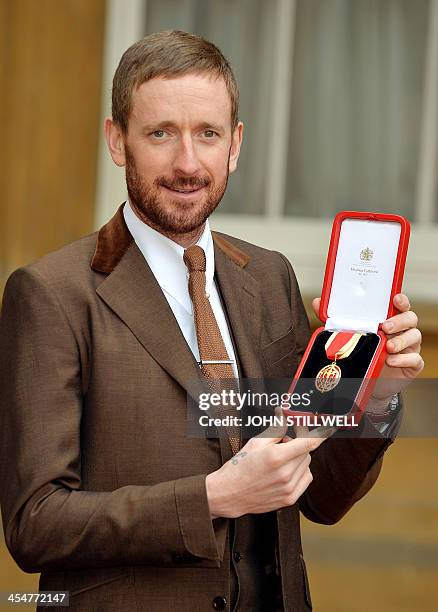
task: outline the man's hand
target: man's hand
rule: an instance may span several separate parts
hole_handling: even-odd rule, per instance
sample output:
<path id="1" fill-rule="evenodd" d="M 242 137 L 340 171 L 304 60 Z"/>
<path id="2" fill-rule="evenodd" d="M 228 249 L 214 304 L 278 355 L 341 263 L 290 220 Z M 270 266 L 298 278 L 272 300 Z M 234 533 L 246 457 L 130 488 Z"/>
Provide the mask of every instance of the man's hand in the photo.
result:
<path id="1" fill-rule="evenodd" d="M 212 518 L 222 517 L 235 518 L 248 513 L 263 513 L 294 504 L 311 483 L 313 478 L 309 467 L 311 459 L 310 452 L 315 450 L 327 437 L 299 437 L 292 439 L 286 436 L 287 424 L 283 427 L 271 427 L 260 435 L 249 440 L 238 453 L 218 470 L 208 475 L 206 479 L 207 495 Z M 282 415 L 281 409 L 277 409 L 276 416 Z"/>
<path id="2" fill-rule="evenodd" d="M 382 327 L 388 339 L 386 347 L 388 353 L 386 361 L 372 395 L 371 400 L 377 403 L 388 403 L 392 395 L 399 392 L 421 373 L 424 367 L 424 362 L 420 354 L 422 335 L 417 327 L 418 319 L 416 314 L 410 310 L 410 303 L 408 297 L 403 294 L 395 294 L 394 299 L 394 306 L 400 312 L 384 322 Z M 317 315 L 319 314 L 320 298 L 314 298 L 312 305 Z"/>

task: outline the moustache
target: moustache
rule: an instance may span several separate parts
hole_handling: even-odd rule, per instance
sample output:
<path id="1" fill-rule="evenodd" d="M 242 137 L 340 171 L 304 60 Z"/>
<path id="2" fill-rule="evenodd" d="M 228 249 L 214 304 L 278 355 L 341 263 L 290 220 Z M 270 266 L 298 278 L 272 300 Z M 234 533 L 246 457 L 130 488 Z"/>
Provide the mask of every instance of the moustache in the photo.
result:
<path id="1" fill-rule="evenodd" d="M 170 189 L 198 189 L 204 187 L 208 187 L 211 181 L 206 177 L 195 177 L 184 178 L 180 177 L 172 180 L 165 177 L 159 177 L 154 181 L 157 186 L 163 186 Z"/>

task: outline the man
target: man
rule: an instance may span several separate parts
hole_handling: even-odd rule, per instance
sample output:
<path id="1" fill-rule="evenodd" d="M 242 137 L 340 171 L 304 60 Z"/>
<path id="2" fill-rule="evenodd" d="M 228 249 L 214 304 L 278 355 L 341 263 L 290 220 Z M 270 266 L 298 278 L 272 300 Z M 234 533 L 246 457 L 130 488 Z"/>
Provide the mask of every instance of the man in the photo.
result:
<path id="1" fill-rule="evenodd" d="M 83 611 L 242 610 L 309 610 L 311 603 L 300 539 L 299 510 L 312 520 L 328 524 L 337 521 L 376 481 L 384 452 L 393 439 L 377 435 L 364 439 L 287 437 L 281 427 L 273 436 L 251 438 L 236 454 L 235 438 L 191 437 L 186 434 L 187 392 L 192 381 L 230 377 L 265 378 L 291 377 L 309 340 L 309 326 L 293 270 L 284 256 L 209 230 L 208 219 L 225 192 L 229 173 L 236 169 L 244 128 L 237 115 L 238 90 L 228 63 L 214 44 L 184 32 L 163 32 L 144 38 L 125 52 L 114 77 L 112 117 L 104 122 L 109 151 L 116 165 L 125 166 L 129 199 L 102 229 L 13 272 L 6 285 L 1 318 L 1 504 L 6 543 L 18 565 L 26 572 L 41 572 L 40 589 L 70 591 L 70 609 Z M 374 410 L 385 411 L 393 394 L 421 371 L 420 334 L 406 296 L 400 294 L 394 303 L 400 312 L 384 325 L 394 338 L 383 374 L 397 382 L 381 384 Z"/>

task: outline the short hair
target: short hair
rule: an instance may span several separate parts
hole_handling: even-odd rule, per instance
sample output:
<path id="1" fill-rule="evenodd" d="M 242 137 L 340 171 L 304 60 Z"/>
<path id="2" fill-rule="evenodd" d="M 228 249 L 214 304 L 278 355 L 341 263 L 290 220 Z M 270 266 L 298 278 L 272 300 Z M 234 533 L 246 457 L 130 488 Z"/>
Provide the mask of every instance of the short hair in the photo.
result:
<path id="1" fill-rule="evenodd" d="M 223 78 L 230 97 L 231 105 L 231 125 L 233 131 L 238 124 L 238 105 L 239 95 L 237 83 L 230 65 L 228 61 L 217 46 L 201 37 L 193 34 L 178 30 L 168 30 L 148 35 L 135 43 L 125 51 L 114 74 L 112 92 L 112 116 L 114 121 L 126 134 L 128 130 L 128 122 L 132 107 L 132 92 L 142 84 L 156 77 L 173 77 L 193 73 L 206 73 L 215 75 Z"/>

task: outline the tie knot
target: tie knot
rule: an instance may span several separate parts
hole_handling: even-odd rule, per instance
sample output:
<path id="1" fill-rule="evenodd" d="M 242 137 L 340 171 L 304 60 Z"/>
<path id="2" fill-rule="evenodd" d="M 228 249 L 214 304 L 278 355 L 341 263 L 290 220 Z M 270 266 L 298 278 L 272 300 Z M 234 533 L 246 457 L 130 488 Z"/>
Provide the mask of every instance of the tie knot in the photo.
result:
<path id="1" fill-rule="evenodd" d="M 183 258 L 189 272 L 198 271 L 205 272 L 206 268 L 206 258 L 204 250 L 198 245 L 194 245 L 187 248 L 184 252 Z"/>

